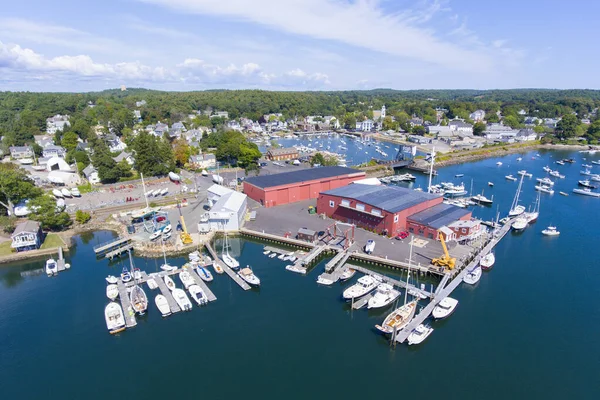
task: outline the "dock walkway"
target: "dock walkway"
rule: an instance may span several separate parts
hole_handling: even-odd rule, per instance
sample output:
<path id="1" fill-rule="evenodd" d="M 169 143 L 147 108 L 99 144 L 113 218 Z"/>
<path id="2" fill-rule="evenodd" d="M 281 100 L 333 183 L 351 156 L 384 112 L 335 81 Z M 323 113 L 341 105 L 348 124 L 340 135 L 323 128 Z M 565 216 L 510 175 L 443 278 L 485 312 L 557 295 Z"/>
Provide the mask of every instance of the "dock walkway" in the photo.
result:
<path id="1" fill-rule="evenodd" d="M 129 297 L 127 290 L 127 287 L 120 279 L 117 283 L 119 294 L 119 300 L 120 300 L 125 319 L 126 327 L 131 328 L 137 325 L 137 320 L 136 322 L 135 314 L 131 305 Z"/>
<path id="2" fill-rule="evenodd" d="M 100 255 L 104 253 L 112 250 L 123 245 L 130 242 L 132 238 L 127 238 L 119 237 L 119 238 L 94 246 L 94 251 L 96 255 Z"/>
<path id="3" fill-rule="evenodd" d="M 104 257 L 109 259 L 113 259 L 115 257 L 120 256 L 120 255 L 133 249 L 134 247 L 132 243 L 128 243 L 126 244 L 108 252 L 106 252 Z"/>
<path id="4" fill-rule="evenodd" d="M 383 282 L 388 283 L 395 286 L 417 292 L 427 297 L 432 297 L 433 293 L 421 289 L 412 284 L 408 284 L 405 281 L 399 280 L 377 273 L 366 268 L 354 265 L 346 264 L 346 266 L 362 273 L 376 277 Z"/>
<path id="5" fill-rule="evenodd" d="M 164 281 L 163 277 L 168 274 L 163 274 L 159 273 L 158 275 L 153 276 L 154 279 L 157 284 L 160 291 L 162 295 L 166 298 L 172 313 L 176 313 L 182 311 L 172 295 L 171 291 L 169 290 Z M 142 277 L 146 277 L 145 281 L 152 277 L 150 277 L 144 272 L 142 272 Z"/>
<path id="6" fill-rule="evenodd" d="M 197 285 L 200 286 L 206 295 L 209 302 L 215 301 L 217 299 L 213 292 L 210 290 L 206 284 L 199 276 L 193 268 L 188 268 L 187 270 L 188 272 L 194 280 Z"/>
<path id="7" fill-rule="evenodd" d="M 222 267 L 226 274 L 230 276 L 243 290 L 248 290 L 252 288 L 235 272 L 221 260 L 218 256 L 216 252 L 208 242 L 204 244 L 213 259 L 218 265 Z"/>

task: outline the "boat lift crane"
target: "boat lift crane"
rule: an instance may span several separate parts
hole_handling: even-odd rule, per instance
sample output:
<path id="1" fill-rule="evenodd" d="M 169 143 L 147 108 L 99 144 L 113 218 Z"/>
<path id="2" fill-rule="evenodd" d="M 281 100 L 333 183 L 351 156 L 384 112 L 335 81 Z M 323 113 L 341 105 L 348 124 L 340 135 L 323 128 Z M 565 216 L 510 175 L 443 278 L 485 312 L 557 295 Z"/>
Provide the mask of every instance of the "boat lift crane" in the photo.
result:
<path id="1" fill-rule="evenodd" d="M 177 207 L 179 211 L 180 217 L 180 221 L 182 229 L 182 233 L 180 235 L 181 240 L 183 244 L 189 244 L 193 243 L 193 240 L 187 230 L 187 228 L 181 210 L 181 203 L 178 203 Z"/>
<path id="2" fill-rule="evenodd" d="M 451 257 L 449 253 L 446 245 L 445 238 L 442 232 L 438 230 L 438 235 L 440 239 L 444 253 L 441 258 L 435 258 L 432 260 L 432 264 L 438 266 L 447 268 L 451 270 L 454 269 L 456 262 L 456 258 Z"/>

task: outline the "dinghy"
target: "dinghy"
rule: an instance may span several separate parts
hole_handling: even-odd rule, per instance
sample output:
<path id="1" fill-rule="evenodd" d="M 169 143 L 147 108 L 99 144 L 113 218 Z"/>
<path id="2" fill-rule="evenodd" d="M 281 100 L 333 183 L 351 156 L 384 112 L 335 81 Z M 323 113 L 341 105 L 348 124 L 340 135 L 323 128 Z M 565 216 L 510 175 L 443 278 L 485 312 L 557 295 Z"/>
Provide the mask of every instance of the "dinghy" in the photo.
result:
<path id="1" fill-rule="evenodd" d="M 109 275 L 105 278 L 107 282 L 107 283 L 112 284 L 116 284 L 118 282 L 118 278 L 114 276 L 110 275 Z"/>
<path id="2" fill-rule="evenodd" d="M 167 275 L 163 277 L 163 279 L 166 285 L 169 290 L 174 291 L 176 288 L 175 284 L 171 277 Z"/>
<path id="3" fill-rule="evenodd" d="M 215 261 L 213 261 L 213 268 L 217 274 L 222 274 L 224 273 L 224 269 Z"/>
<path id="4" fill-rule="evenodd" d="M 129 282 L 132 278 L 131 275 L 128 270 L 127 267 L 123 267 L 121 275 L 121 280 L 125 283 Z"/>

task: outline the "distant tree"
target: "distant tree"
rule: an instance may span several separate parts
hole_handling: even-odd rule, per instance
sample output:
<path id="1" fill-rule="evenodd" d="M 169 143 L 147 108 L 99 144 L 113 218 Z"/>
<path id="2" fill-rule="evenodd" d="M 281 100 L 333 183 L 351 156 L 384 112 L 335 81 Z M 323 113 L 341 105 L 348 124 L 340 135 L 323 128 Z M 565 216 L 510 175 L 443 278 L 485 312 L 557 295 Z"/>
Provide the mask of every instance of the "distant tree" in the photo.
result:
<path id="1" fill-rule="evenodd" d="M 344 118 L 344 128 L 349 129 L 355 129 L 356 127 L 357 120 L 354 114 L 352 113 L 347 113 Z"/>
<path id="2" fill-rule="evenodd" d="M 325 159 L 322 153 L 318 152 L 312 156 L 310 160 L 310 162 L 311 166 L 318 165 L 324 165 L 325 161 Z"/>
<path id="3" fill-rule="evenodd" d="M 76 212 L 75 219 L 78 223 L 83 224 L 87 223 L 91 218 L 91 217 L 90 213 L 82 211 L 83 210 L 77 210 Z"/>
<path id="4" fill-rule="evenodd" d="M 45 194 L 30 201 L 29 206 L 32 211 L 30 218 L 41 223 L 43 228 L 55 231 L 57 231 L 65 229 L 71 225 L 72 221 L 68 213 L 57 209 L 56 200 L 49 196 L 50 195 Z"/>
<path id="5" fill-rule="evenodd" d="M 424 126 L 420 125 L 417 125 L 412 128 L 412 132 L 416 134 L 417 135 L 423 135 L 426 133 L 426 129 Z"/>
<path id="6" fill-rule="evenodd" d="M 504 124 L 514 129 L 522 127 L 517 117 L 513 115 L 508 115 L 503 119 Z"/>
<path id="7" fill-rule="evenodd" d="M 397 130 L 398 126 L 397 122 L 393 121 L 393 120 L 391 116 L 386 116 L 383 121 L 382 126 L 384 130 Z"/>
<path id="8" fill-rule="evenodd" d="M 565 139 L 577 136 L 577 131 L 580 124 L 579 120 L 576 115 L 570 114 L 566 114 L 562 118 L 557 124 L 555 132 L 556 132 L 556 136 L 560 139 Z"/>
<path id="9" fill-rule="evenodd" d="M 491 114 L 486 114 L 486 119 L 488 123 L 498 123 L 500 120 L 497 114 L 495 113 L 489 113 Z"/>
<path id="10" fill-rule="evenodd" d="M 37 188 L 29 176 L 29 173 L 15 164 L 11 163 L 0 163 L 0 204 L 12 215 L 14 215 L 14 206 L 19 202 L 26 199 L 32 199 L 41 195 L 41 189 Z"/>
<path id="11" fill-rule="evenodd" d="M 77 146 L 79 137 L 76 133 L 72 131 L 67 131 L 63 136 L 61 140 L 61 144 L 67 151 L 71 151 L 75 150 L 76 146 Z"/>
<path id="12" fill-rule="evenodd" d="M 481 122 L 478 122 L 473 125 L 473 131 L 474 135 L 481 136 L 482 136 L 487 127 L 485 123 Z"/>
<path id="13" fill-rule="evenodd" d="M 187 141 L 182 138 L 178 138 L 180 139 L 175 140 L 173 144 L 173 151 L 175 159 L 177 166 L 182 167 L 187 164 L 191 155 L 191 150 L 189 145 Z"/>

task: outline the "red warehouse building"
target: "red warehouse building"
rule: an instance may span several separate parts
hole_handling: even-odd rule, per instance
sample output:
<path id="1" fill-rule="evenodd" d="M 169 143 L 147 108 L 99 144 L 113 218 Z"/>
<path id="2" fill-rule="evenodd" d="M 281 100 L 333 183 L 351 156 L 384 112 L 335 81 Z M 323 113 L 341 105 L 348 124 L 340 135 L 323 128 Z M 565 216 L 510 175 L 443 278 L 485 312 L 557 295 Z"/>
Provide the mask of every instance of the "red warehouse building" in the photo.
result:
<path id="1" fill-rule="evenodd" d="M 311 199 L 317 198 L 321 192 L 345 186 L 357 180 L 365 179 L 365 172 L 349 168 L 336 166 L 334 167 L 323 167 L 306 169 L 270 175 L 247 178 L 243 185 L 245 194 L 265 207 L 271 207 Z"/>
<path id="2" fill-rule="evenodd" d="M 443 204 L 443 196 L 421 192 L 399 187 L 354 184 L 320 193 L 317 203 L 317 211 L 325 214 L 329 217 L 389 236 L 396 236 L 399 232 L 408 230 L 432 238 L 437 238 L 437 228 L 428 225 L 429 220 L 423 220 L 421 226 L 430 230 L 418 229 L 416 223 L 421 220 L 411 222 L 411 217 L 424 212 L 431 212 L 438 217 L 436 221 L 443 220 L 448 223 L 465 218 L 470 219 L 472 213 L 459 207 Z M 444 214 L 448 217 L 440 219 Z M 428 235 L 433 232 L 433 236 Z"/>

